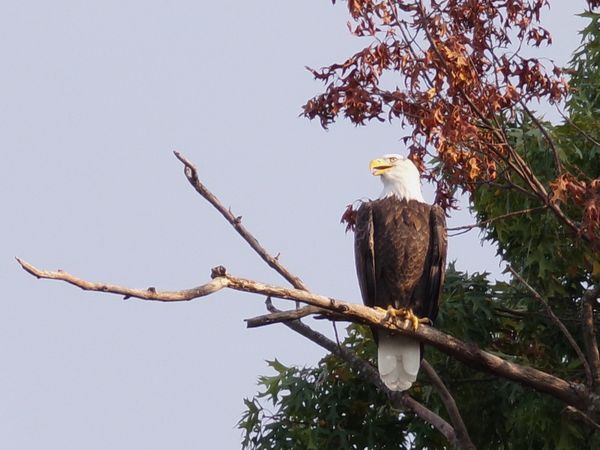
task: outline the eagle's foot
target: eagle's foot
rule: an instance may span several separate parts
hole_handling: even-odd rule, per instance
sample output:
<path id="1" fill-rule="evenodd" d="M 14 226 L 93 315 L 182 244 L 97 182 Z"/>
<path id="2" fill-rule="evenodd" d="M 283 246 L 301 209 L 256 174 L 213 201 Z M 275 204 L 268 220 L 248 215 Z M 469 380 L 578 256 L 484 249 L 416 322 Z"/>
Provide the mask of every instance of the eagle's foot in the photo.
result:
<path id="1" fill-rule="evenodd" d="M 375 310 L 386 313 L 383 322 L 390 321 L 394 322 L 399 321 L 409 321 L 416 332 L 420 324 L 430 324 L 432 323 L 430 319 L 426 317 L 424 318 L 420 318 L 413 313 L 412 309 L 408 308 L 395 308 L 389 305 L 386 309 L 375 305 Z"/>
<path id="2" fill-rule="evenodd" d="M 420 318 L 416 315 L 413 313 L 412 309 L 404 309 L 404 320 L 405 320 L 409 321 L 412 325 L 413 329 L 416 331 L 420 325 L 420 324 L 424 323 L 430 325 L 432 323 L 430 319 L 426 317 L 422 318 Z"/>
<path id="3" fill-rule="evenodd" d="M 374 307 L 375 310 L 385 313 L 385 318 L 384 316 L 383 322 L 393 321 L 397 320 L 398 315 L 400 311 L 400 310 L 393 308 L 391 305 L 386 308 L 384 308 L 377 306 Z"/>
<path id="4" fill-rule="evenodd" d="M 404 308 L 398 308 L 400 309 L 395 308 L 390 305 L 386 308 L 378 307 L 380 306 L 375 306 L 376 311 L 385 312 L 385 316 L 383 320 L 385 322 L 389 321 L 394 322 L 400 319 L 405 319 L 406 314 L 408 309 Z"/>

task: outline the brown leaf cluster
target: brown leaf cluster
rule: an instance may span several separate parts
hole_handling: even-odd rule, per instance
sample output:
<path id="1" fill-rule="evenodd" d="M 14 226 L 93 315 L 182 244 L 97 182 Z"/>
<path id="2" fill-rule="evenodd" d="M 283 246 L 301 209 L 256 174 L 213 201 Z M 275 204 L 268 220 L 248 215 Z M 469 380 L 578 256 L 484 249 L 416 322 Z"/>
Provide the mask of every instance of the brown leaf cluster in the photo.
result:
<path id="1" fill-rule="evenodd" d="M 549 33 L 539 25 L 540 13 L 547 0 L 459 0 L 435 1 L 349 0 L 348 7 L 354 23 L 350 27 L 355 36 L 373 36 L 374 43 L 358 52 L 342 63 L 310 71 L 325 84 L 325 91 L 304 104 L 304 116 L 319 119 L 323 127 L 327 127 L 341 115 L 359 126 L 371 120 L 398 120 L 413 131 L 404 140 L 414 161 L 423 169 L 426 156 L 435 156 L 444 163 L 443 172 L 425 175 L 438 181 L 440 200 L 449 192 L 440 182 L 443 175 L 451 187 L 458 185 L 472 191 L 478 183 L 495 180 L 506 156 L 506 137 L 502 135 L 499 121 L 511 115 L 516 105 L 535 99 L 552 103 L 561 101 L 567 95 L 567 85 L 559 68 L 532 58 L 521 57 L 514 49 L 525 45 L 538 46 L 552 42 Z"/>
<path id="2" fill-rule="evenodd" d="M 571 203 L 580 207 L 583 212 L 579 229 L 580 234 L 593 241 L 599 239 L 598 230 L 600 230 L 600 178 L 589 181 L 580 180 L 570 173 L 565 173 L 549 184 L 552 190 L 550 198 L 551 202 L 557 205 Z"/>
<path id="3" fill-rule="evenodd" d="M 353 204 L 348 204 L 341 218 L 340 223 L 345 223 L 346 227 L 345 229 L 346 233 L 349 231 L 354 231 L 356 223 L 357 215 L 357 210 L 353 208 Z"/>

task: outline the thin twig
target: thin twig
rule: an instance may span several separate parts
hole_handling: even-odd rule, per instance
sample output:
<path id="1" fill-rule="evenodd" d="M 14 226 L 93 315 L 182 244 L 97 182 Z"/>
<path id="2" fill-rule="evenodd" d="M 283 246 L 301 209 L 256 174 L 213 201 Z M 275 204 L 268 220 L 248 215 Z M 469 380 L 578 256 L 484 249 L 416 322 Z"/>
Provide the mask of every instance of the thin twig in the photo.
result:
<path id="1" fill-rule="evenodd" d="M 137 298 L 145 300 L 169 302 L 182 301 L 187 301 L 212 294 L 226 287 L 229 283 L 228 278 L 221 277 L 215 278 L 211 281 L 201 286 L 189 289 L 177 291 L 158 291 L 153 286 L 145 289 L 135 289 L 106 283 L 96 282 L 91 282 L 77 277 L 61 270 L 55 271 L 46 271 L 38 269 L 20 258 L 16 258 L 17 261 L 25 271 L 39 279 L 49 279 L 63 281 L 85 290 L 112 294 L 123 295 L 124 299 Z"/>
<path id="2" fill-rule="evenodd" d="M 423 359 L 421 365 L 427 375 L 438 393 L 445 407 L 455 431 L 458 440 L 461 444 L 460 449 L 475 449 L 475 446 L 471 440 L 468 432 L 454 398 L 449 391 L 433 367 L 429 364 L 427 360 Z"/>
<path id="3" fill-rule="evenodd" d="M 524 195 L 536 200 L 539 200 L 539 197 L 534 193 L 527 190 L 521 186 L 509 180 L 509 176 L 508 178 L 509 173 L 507 173 L 507 184 L 501 184 L 496 182 L 486 181 L 481 183 L 500 189 L 507 190 L 507 191 L 512 190 L 516 190 Z M 503 172 L 508 170 L 509 169 L 504 169 Z"/>
<path id="4" fill-rule="evenodd" d="M 447 228 L 447 231 L 469 231 L 474 228 L 481 227 L 485 226 L 498 220 L 504 219 L 516 216 L 527 214 L 534 212 L 540 211 L 549 208 L 545 205 L 541 206 L 535 207 L 508 213 L 473 224 L 454 227 Z M 456 236 L 456 234 L 452 236 Z"/>
<path id="5" fill-rule="evenodd" d="M 523 108 L 529 116 L 539 130 L 540 130 L 552 151 L 556 168 L 557 174 L 559 176 L 564 172 L 564 168 L 560 158 L 559 152 L 556 146 L 554 140 L 550 136 L 546 129 L 539 120 L 533 113 L 526 105 L 524 101 L 520 101 Z"/>
<path id="6" fill-rule="evenodd" d="M 331 311 L 313 306 L 305 306 L 298 309 L 289 310 L 266 314 L 254 317 L 249 319 L 245 319 L 248 328 L 255 328 L 270 325 L 276 323 L 291 321 L 301 319 L 301 318 L 313 315 L 322 315 L 337 321 L 342 321 L 347 320 L 344 316 L 332 313 Z"/>
<path id="7" fill-rule="evenodd" d="M 548 313 L 540 311 L 532 312 L 534 311 L 515 310 L 508 308 L 497 306 L 493 307 L 495 314 L 515 320 L 527 320 L 529 317 L 534 316 L 550 319 Z M 581 314 L 573 314 L 569 316 L 557 316 L 563 323 L 567 323 L 575 325 L 581 323 Z M 594 321 L 595 326 L 599 326 L 599 318 L 597 314 L 595 314 Z"/>
<path id="8" fill-rule="evenodd" d="M 240 216 L 235 216 L 230 209 L 224 207 L 218 198 L 204 186 L 199 179 L 196 167 L 184 156 L 176 150 L 174 153 L 177 159 L 183 163 L 185 167 L 184 172 L 185 176 L 198 193 L 220 212 L 239 234 L 266 263 L 289 282 L 297 289 L 309 290 L 300 278 L 291 273 L 278 259 L 270 255 L 266 250 L 250 232 L 245 227 Z"/>
<path id="9" fill-rule="evenodd" d="M 545 309 L 548 315 L 565 337 L 579 358 L 584 368 L 586 376 L 587 384 L 588 386 L 592 386 L 593 380 L 590 366 L 582 350 L 564 324 L 555 314 L 546 299 L 539 294 L 524 278 L 509 265 L 506 267 L 521 283 Z"/>
<path id="10" fill-rule="evenodd" d="M 590 135 L 587 132 L 577 125 L 566 115 L 557 107 L 557 110 L 564 120 L 565 120 L 574 128 L 580 133 L 594 145 L 598 147 L 600 147 L 600 142 L 599 142 Z"/>

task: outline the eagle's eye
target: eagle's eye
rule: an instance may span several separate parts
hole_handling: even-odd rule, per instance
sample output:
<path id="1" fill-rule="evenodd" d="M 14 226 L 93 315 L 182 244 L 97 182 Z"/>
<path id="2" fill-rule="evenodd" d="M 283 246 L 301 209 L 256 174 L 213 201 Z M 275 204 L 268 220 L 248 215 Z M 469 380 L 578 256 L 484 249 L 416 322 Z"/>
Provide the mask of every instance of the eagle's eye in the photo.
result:
<path id="1" fill-rule="evenodd" d="M 390 163 L 394 163 L 399 159 L 396 157 L 390 157 L 389 160 Z"/>

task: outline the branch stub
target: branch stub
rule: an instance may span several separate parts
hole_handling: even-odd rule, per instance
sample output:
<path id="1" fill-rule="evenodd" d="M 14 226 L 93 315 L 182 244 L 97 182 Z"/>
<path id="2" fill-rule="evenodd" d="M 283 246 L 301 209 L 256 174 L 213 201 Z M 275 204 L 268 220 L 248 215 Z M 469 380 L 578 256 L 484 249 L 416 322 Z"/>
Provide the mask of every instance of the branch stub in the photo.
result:
<path id="1" fill-rule="evenodd" d="M 211 270 L 211 278 L 214 279 L 220 277 L 225 277 L 227 274 L 226 269 L 224 266 L 220 265 L 219 266 L 213 267 Z"/>

